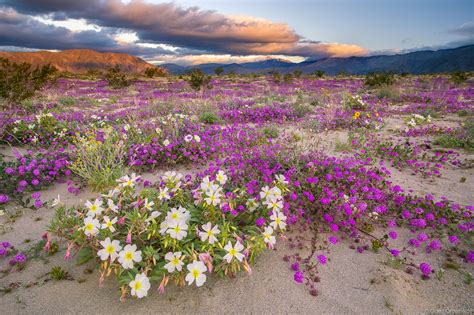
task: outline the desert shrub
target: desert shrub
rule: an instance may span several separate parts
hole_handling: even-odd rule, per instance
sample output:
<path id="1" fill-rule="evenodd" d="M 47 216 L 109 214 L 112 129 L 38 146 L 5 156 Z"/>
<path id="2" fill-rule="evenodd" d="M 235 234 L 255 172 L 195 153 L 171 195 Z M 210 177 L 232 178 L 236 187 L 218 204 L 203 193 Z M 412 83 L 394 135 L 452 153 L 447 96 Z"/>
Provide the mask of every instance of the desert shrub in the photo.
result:
<path id="1" fill-rule="evenodd" d="M 294 70 L 293 73 L 294 78 L 298 79 L 299 78 L 301 77 L 302 73 L 302 71 L 298 69 L 296 70 Z"/>
<path id="2" fill-rule="evenodd" d="M 313 77 L 314 76 L 317 78 L 322 78 L 325 74 L 325 72 L 321 70 L 317 70 L 313 73 Z"/>
<path id="3" fill-rule="evenodd" d="M 117 65 L 114 67 L 109 69 L 105 77 L 109 85 L 110 86 L 115 89 L 123 88 L 128 86 L 132 83 L 128 80 L 126 74 L 121 71 L 120 67 Z"/>
<path id="4" fill-rule="evenodd" d="M 395 81 L 395 77 L 393 73 L 385 72 L 373 72 L 366 75 L 364 84 L 369 87 L 373 88 L 374 87 L 388 86 L 392 85 Z"/>
<path id="5" fill-rule="evenodd" d="M 72 106 L 76 104 L 76 100 L 72 97 L 64 97 L 59 100 L 59 103 L 64 106 Z"/>
<path id="6" fill-rule="evenodd" d="M 162 68 L 156 67 L 148 67 L 144 72 L 145 76 L 149 78 L 151 78 L 159 76 L 165 76 L 166 74 L 166 70 Z"/>
<path id="7" fill-rule="evenodd" d="M 272 79 L 272 81 L 276 84 L 282 83 L 281 82 L 281 74 L 277 71 L 270 71 L 269 74 L 271 75 Z"/>
<path id="8" fill-rule="evenodd" d="M 400 95 L 399 91 L 390 86 L 384 85 L 385 86 L 381 86 L 376 92 L 377 97 L 380 98 L 384 98 L 394 100 L 399 99 Z"/>
<path id="9" fill-rule="evenodd" d="M 267 126 L 262 130 L 264 134 L 267 138 L 273 139 L 278 138 L 279 134 L 279 129 L 274 126 Z"/>
<path id="10" fill-rule="evenodd" d="M 291 73 L 288 73 L 283 76 L 283 81 L 288 84 L 290 84 L 292 82 L 293 78 L 293 77 Z"/>
<path id="11" fill-rule="evenodd" d="M 222 67 L 217 67 L 214 71 L 216 75 L 220 76 L 224 71 L 224 68 Z"/>
<path id="12" fill-rule="evenodd" d="M 190 86 L 193 90 L 197 91 L 201 91 L 207 88 L 210 88 L 210 83 L 211 77 L 207 75 L 200 69 L 194 69 L 188 73 L 184 78 L 184 79 Z"/>
<path id="13" fill-rule="evenodd" d="M 474 120 L 471 119 L 464 122 L 462 127 L 456 132 L 452 134 L 444 134 L 435 139 L 434 143 L 441 146 L 445 148 L 463 148 L 467 150 L 471 150 L 474 149 Z"/>
<path id="14" fill-rule="evenodd" d="M 27 99 L 33 97 L 36 92 L 48 84 L 54 81 L 57 70 L 56 68 L 48 64 L 40 67 L 33 68 L 31 64 L 27 63 L 18 63 L 10 62 L 8 59 L 0 58 L 0 98 L 4 100 L 7 106 L 10 107 L 15 104 L 18 104 Z"/>
<path id="15" fill-rule="evenodd" d="M 459 117 L 464 117 L 469 115 L 469 111 L 465 109 L 462 109 L 456 112 Z"/>
<path id="16" fill-rule="evenodd" d="M 451 73 L 450 78 L 451 81 L 456 84 L 461 84 L 467 81 L 469 77 L 468 73 L 461 71 L 458 71 Z"/>
<path id="17" fill-rule="evenodd" d="M 86 181 L 88 185 L 95 191 L 101 191 L 114 185 L 117 179 L 124 175 L 127 170 L 125 165 L 126 149 L 124 144 L 118 132 L 111 129 L 107 129 L 100 134 L 90 131 L 84 136 L 77 136 L 75 144 L 77 150 L 72 162 L 69 167 L 73 172 Z"/>
<path id="18" fill-rule="evenodd" d="M 218 122 L 219 121 L 219 117 L 214 113 L 210 112 L 202 112 L 204 113 L 200 114 L 199 119 L 202 123 L 210 124 L 214 124 Z"/>
<path id="19" fill-rule="evenodd" d="M 309 106 L 305 104 L 301 103 L 297 102 L 299 103 L 294 104 L 293 108 L 295 113 L 298 118 L 302 118 L 303 117 L 307 114 L 312 111 L 312 108 Z"/>

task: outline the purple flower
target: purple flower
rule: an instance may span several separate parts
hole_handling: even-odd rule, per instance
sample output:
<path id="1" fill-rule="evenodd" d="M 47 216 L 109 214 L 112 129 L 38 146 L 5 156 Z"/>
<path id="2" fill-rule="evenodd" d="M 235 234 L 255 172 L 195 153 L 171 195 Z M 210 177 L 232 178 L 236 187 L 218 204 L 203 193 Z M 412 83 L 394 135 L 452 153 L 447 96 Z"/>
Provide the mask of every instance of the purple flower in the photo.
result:
<path id="1" fill-rule="evenodd" d="M 265 219 L 260 217 L 260 219 L 259 217 L 256 221 L 256 225 L 259 227 L 263 226 L 265 223 Z"/>
<path id="2" fill-rule="evenodd" d="M 5 173 L 9 175 L 14 174 L 15 172 L 15 170 L 13 168 L 9 167 L 5 169 Z"/>
<path id="3" fill-rule="evenodd" d="M 304 276 L 302 272 L 298 271 L 296 273 L 295 271 L 294 277 L 294 281 L 298 283 L 303 283 L 304 279 Z"/>
<path id="4" fill-rule="evenodd" d="M 429 247 L 430 249 L 435 250 L 441 249 L 441 242 L 438 240 L 434 240 L 430 242 Z"/>
<path id="5" fill-rule="evenodd" d="M 451 235 L 450 237 L 449 235 L 449 239 L 448 237 L 450 243 L 452 244 L 456 244 L 459 243 L 460 240 L 459 239 L 456 235 Z"/>
<path id="6" fill-rule="evenodd" d="M 400 253 L 400 251 L 396 249 L 391 249 L 390 252 L 394 257 L 398 257 Z"/>
<path id="7" fill-rule="evenodd" d="M 34 203 L 34 206 L 37 208 L 39 208 L 43 206 L 43 202 L 42 201 L 38 199 L 38 201 L 37 199 Z"/>
<path id="8" fill-rule="evenodd" d="M 9 200 L 9 199 L 8 195 L 2 194 L 0 194 L 0 204 L 3 204 L 8 202 Z"/>
<path id="9" fill-rule="evenodd" d="M 327 259 L 325 255 L 318 255 L 317 257 L 320 263 L 324 265 L 325 264 L 327 263 Z"/>
<path id="10" fill-rule="evenodd" d="M 390 231 L 388 234 L 390 238 L 395 240 L 396 238 L 397 240 L 398 235 L 396 231 Z"/>
<path id="11" fill-rule="evenodd" d="M 420 270 L 424 276 L 429 276 L 429 275 L 431 271 L 431 266 L 427 263 L 421 263 L 420 266 Z"/>
<path id="12" fill-rule="evenodd" d="M 418 239 L 420 242 L 424 242 L 428 240 L 429 238 L 427 234 L 425 233 L 421 233 L 418 235 Z"/>
<path id="13" fill-rule="evenodd" d="M 474 263 L 474 251 L 468 251 L 465 257 L 465 261 L 469 263 Z"/>
<path id="14" fill-rule="evenodd" d="M 5 249 L 1 248 L 0 251 L 0 255 L 1 257 L 6 256 L 8 255 L 8 251 Z"/>
<path id="15" fill-rule="evenodd" d="M 41 197 L 41 193 L 39 192 L 35 192 L 31 194 L 31 197 L 34 199 L 40 199 Z"/>
<path id="16" fill-rule="evenodd" d="M 11 259 L 9 263 L 12 265 L 15 265 L 25 263 L 27 258 L 26 259 L 26 255 L 22 253 L 19 253 Z"/>
<path id="17" fill-rule="evenodd" d="M 334 236 L 330 236 L 329 235 L 328 240 L 331 244 L 336 244 L 337 242 L 337 238 Z"/>
<path id="18" fill-rule="evenodd" d="M 35 186 L 39 185 L 39 183 L 40 183 L 38 179 L 33 179 L 31 182 L 32 185 Z"/>
<path id="19" fill-rule="evenodd" d="M 298 262 L 296 262 L 291 265 L 291 269 L 294 271 L 298 271 L 300 270 L 300 266 Z"/>
<path id="20" fill-rule="evenodd" d="M 0 243 L 1 246 L 5 248 L 10 248 L 11 246 L 12 245 L 8 242 L 4 242 Z"/>

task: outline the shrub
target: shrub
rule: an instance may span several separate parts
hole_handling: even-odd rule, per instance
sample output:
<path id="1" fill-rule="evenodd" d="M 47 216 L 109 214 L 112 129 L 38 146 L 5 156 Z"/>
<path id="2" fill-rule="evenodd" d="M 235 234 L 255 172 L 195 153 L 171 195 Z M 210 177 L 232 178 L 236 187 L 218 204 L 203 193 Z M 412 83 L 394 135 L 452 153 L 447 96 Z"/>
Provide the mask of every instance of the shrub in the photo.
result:
<path id="1" fill-rule="evenodd" d="M 325 72 L 321 70 L 317 70 L 312 74 L 317 78 L 322 78 L 325 74 Z"/>
<path id="2" fill-rule="evenodd" d="M 272 79 L 275 84 L 279 84 L 281 81 L 281 76 L 279 72 L 277 71 L 270 71 L 269 74 L 271 75 Z"/>
<path id="3" fill-rule="evenodd" d="M 199 120 L 202 122 L 208 124 L 214 124 L 218 122 L 219 121 L 219 117 L 214 113 L 210 112 L 205 112 L 201 114 L 200 113 Z"/>
<path id="4" fill-rule="evenodd" d="M 288 73 L 283 76 L 283 81 L 288 84 L 290 84 L 292 82 L 293 78 L 293 77 L 291 73 Z"/>
<path id="5" fill-rule="evenodd" d="M 312 111 L 312 108 L 302 103 L 297 103 L 293 106 L 295 114 L 298 118 L 302 118 L 303 117 L 307 114 Z"/>
<path id="6" fill-rule="evenodd" d="M 132 83 L 128 80 L 126 74 L 122 72 L 118 64 L 114 67 L 109 69 L 105 77 L 108 82 L 109 86 L 110 86 L 115 89 L 123 88 L 128 86 Z"/>
<path id="7" fill-rule="evenodd" d="M 399 99 L 400 95 L 399 91 L 390 86 L 386 85 L 382 85 L 377 91 L 376 94 L 378 98 L 384 98 L 388 99 L 393 100 Z"/>
<path id="8" fill-rule="evenodd" d="M 8 108 L 11 106 L 29 98 L 33 97 L 35 93 L 49 83 L 53 82 L 55 78 L 56 68 L 48 64 L 40 67 L 32 68 L 32 65 L 28 63 L 18 63 L 10 62 L 8 59 L 0 58 L 0 96 L 6 103 Z"/>
<path id="9" fill-rule="evenodd" d="M 298 79 L 299 78 L 301 77 L 302 73 L 302 71 L 298 69 L 296 70 L 294 70 L 293 73 L 294 78 Z"/>
<path id="10" fill-rule="evenodd" d="M 266 137 L 272 139 L 278 138 L 279 134 L 279 129 L 274 126 L 268 126 L 264 128 L 263 127 L 263 132 Z"/>
<path id="11" fill-rule="evenodd" d="M 158 76 L 165 76 L 167 73 L 165 69 L 157 67 L 148 67 L 144 72 L 145 76 L 149 78 L 152 78 Z"/>
<path id="12" fill-rule="evenodd" d="M 214 71 L 216 75 L 220 76 L 224 71 L 224 68 L 222 67 L 217 67 Z"/>
<path id="13" fill-rule="evenodd" d="M 59 102 L 60 104 L 66 106 L 72 106 L 76 104 L 76 100 L 72 97 L 64 97 L 59 100 Z"/>
<path id="14" fill-rule="evenodd" d="M 76 147 L 76 154 L 72 162 L 69 167 L 73 172 L 86 181 L 89 186 L 95 191 L 101 191 L 114 185 L 117 179 L 126 173 L 125 161 L 126 153 L 125 146 L 118 132 L 111 129 L 107 129 L 99 134 L 93 132 L 89 132 L 84 136 L 78 136 L 75 143 Z"/>
<path id="15" fill-rule="evenodd" d="M 184 77 L 184 80 L 187 81 L 191 88 L 196 91 L 201 91 L 207 88 L 210 88 L 210 83 L 211 77 L 207 75 L 200 69 L 193 69 L 192 71 L 188 73 L 188 75 Z"/>
<path id="16" fill-rule="evenodd" d="M 395 77 L 393 73 L 385 72 L 373 72 L 366 75 L 364 84 L 369 87 L 373 88 L 374 87 L 388 86 L 392 85 L 395 81 Z"/>
<path id="17" fill-rule="evenodd" d="M 456 84 L 461 84 L 467 81 L 469 77 L 468 73 L 461 71 L 458 71 L 451 73 L 450 78 L 451 81 Z"/>
<path id="18" fill-rule="evenodd" d="M 367 103 L 365 103 L 360 95 L 357 95 L 353 96 L 349 94 L 344 94 L 342 98 L 342 103 L 345 108 L 350 111 L 353 110 L 364 110 L 368 107 Z"/>

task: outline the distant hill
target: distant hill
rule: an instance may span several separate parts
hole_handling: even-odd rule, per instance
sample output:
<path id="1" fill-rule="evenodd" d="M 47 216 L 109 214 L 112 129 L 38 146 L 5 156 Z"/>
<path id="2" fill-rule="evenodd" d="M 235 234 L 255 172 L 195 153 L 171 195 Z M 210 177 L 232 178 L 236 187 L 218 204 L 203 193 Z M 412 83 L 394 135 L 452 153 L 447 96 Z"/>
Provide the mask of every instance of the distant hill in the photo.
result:
<path id="1" fill-rule="evenodd" d="M 403 54 L 362 57 L 334 58 L 328 58 L 316 60 L 310 60 L 299 63 L 292 63 L 276 59 L 263 61 L 237 64 L 204 64 L 188 67 L 171 64 L 160 65 L 167 69 L 170 73 L 177 74 L 181 74 L 194 68 L 199 68 L 208 73 L 214 73 L 215 68 L 222 67 L 225 73 L 233 72 L 238 73 L 263 73 L 271 71 L 278 71 L 282 73 L 292 72 L 299 69 L 305 73 L 311 73 L 317 70 L 321 70 L 330 75 L 335 75 L 342 72 L 350 74 L 364 74 L 376 71 L 391 71 L 399 73 L 405 72 L 415 74 L 425 74 L 458 71 L 474 71 L 474 44 L 453 49 L 449 49 L 433 51 L 428 50 L 414 52 Z"/>
<path id="2" fill-rule="evenodd" d="M 123 71 L 130 73 L 141 73 L 146 69 L 155 66 L 148 63 L 142 59 L 137 57 L 122 53 L 113 53 L 107 52 L 103 53 L 90 50 L 84 50 L 78 49 L 76 50 L 66 50 L 58 52 L 43 51 L 31 52 L 0 52 L 0 56 L 15 62 L 27 62 L 35 66 L 47 64 L 49 63 L 55 66 L 58 70 L 76 73 L 83 73 L 89 70 L 106 70 L 118 64 Z"/>

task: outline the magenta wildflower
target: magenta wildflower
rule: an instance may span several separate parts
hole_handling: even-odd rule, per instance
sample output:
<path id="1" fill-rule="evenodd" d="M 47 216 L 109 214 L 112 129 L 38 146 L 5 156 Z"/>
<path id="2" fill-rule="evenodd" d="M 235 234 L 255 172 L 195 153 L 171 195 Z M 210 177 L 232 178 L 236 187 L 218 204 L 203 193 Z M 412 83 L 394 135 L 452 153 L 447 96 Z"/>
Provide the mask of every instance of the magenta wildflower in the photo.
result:
<path id="1" fill-rule="evenodd" d="M 395 240 L 396 238 L 397 240 L 398 235 L 396 231 L 390 231 L 388 234 L 390 238 Z"/>
<path id="2" fill-rule="evenodd" d="M 317 257 L 320 263 L 324 265 L 325 264 L 327 263 L 327 259 L 325 255 L 318 255 Z"/>
<path id="3" fill-rule="evenodd" d="M 291 265 L 291 269 L 294 271 L 298 271 L 300 270 L 300 266 L 298 262 L 296 262 Z"/>
<path id="4" fill-rule="evenodd" d="M 420 266 L 420 270 L 424 276 L 429 276 L 430 272 L 431 272 L 431 268 L 430 264 L 426 263 L 421 263 Z"/>
<path id="5" fill-rule="evenodd" d="M 298 283 L 303 283 L 304 281 L 304 276 L 302 272 L 298 271 L 296 273 L 295 271 L 294 277 L 294 281 Z"/>

